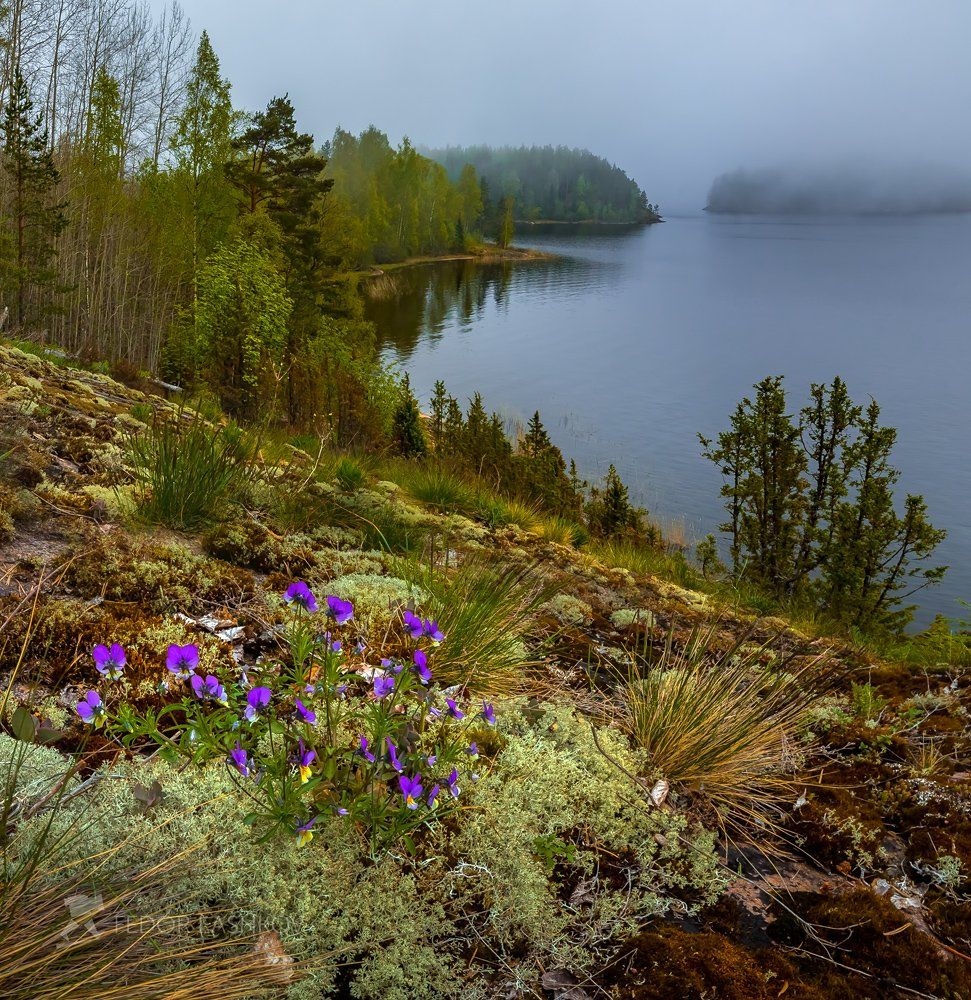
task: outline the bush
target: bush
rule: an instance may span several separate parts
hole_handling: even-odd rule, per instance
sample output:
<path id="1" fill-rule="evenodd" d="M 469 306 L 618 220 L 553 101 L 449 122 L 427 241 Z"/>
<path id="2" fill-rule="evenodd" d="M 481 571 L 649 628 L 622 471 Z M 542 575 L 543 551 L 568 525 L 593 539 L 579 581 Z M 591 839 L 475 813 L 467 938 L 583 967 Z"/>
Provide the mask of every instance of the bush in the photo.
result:
<path id="1" fill-rule="evenodd" d="M 255 473 L 252 464 L 256 449 L 243 433 L 235 426 L 212 426 L 195 417 L 184 428 L 181 421 L 158 419 L 147 433 L 135 433 L 128 437 L 128 452 L 135 476 L 142 489 L 137 504 L 140 515 L 148 521 L 184 531 L 191 531 L 219 517 L 227 504 L 238 498 Z"/>

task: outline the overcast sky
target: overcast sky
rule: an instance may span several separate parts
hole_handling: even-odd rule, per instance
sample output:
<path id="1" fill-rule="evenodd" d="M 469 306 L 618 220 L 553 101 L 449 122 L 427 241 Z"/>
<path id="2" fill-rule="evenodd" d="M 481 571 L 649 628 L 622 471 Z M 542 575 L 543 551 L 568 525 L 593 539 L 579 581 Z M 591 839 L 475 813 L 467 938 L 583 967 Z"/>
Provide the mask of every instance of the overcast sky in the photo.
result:
<path id="1" fill-rule="evenodd" d="M 181 0 L 197 31 L 208 29 L 239 107 L 256 108 L 278 93 L 290 92 L 301 126 L 323 139 L 339 124 L 354 131 L 375 123 L 396 141 L 406 134 L 417 144 L 562 144 L 587 147 L 621 165 L 668 213 L 700 209 L 713 176 L 725 170 L 812 160 L 823 162 L 929 163 L 955 167 L 971 166 L 971 0 L 536 0 L 491 0 L 477 5 L 451 0 Z"/>

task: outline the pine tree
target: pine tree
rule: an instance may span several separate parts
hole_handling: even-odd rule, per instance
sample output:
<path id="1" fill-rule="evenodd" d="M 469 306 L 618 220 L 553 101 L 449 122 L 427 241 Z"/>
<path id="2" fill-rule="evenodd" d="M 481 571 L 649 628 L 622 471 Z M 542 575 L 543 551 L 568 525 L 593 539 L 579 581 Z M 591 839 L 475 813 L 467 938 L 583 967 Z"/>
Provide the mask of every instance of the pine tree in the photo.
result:
<path id="1" fill-rule="evenodd" d="M 622 534 L 629 528 L 636 530 L 640 524 L 640 512 L 631 505 L 627 489 L 613 464 L 611 464 L 601 486 L 593 488 L 591 500 L 587 506 L 588 519 L 592 528 L 605 537 L 611 537 Z"/>
<path id="2" fill-rule="evenodd" d="M 9 235 L 5 241 L 10 249 L 11 262 L 6 283 L 12 295 L 12 324 L 27 331 L 54 308 L 51 299 L 56 287 L 56 272 L 52 264 L 56 254 L 56 240 L 66 227 L 65 204 L 55 199 L 59 176 L 50 151 L 42 114 L 35 114 L 33 102 L 26 83 L 18 71 L 2 117 L 3 167 L 7 180 L 8 197 L 4 206 L 5 226 Z"/>
<path id="3" fill-rule="evenodd" d="M 514 210 L 514 202 L 513 198 L 507 196 L 503 200 L 500 211 L 499 226 L 497 241 L 499 248 L 504 249 L 511 245 L 515 233 Z"/>
<path id="4" fill-rule="evenodd" d="M 402 385 L 401 401 L 395 411 L 392 423 L 392 432 L 397 452 L 407 458 L 423 457 L 427 452 L 427 445 L 418 404 L 411 390 L 409 377 L 405 375 Z"/>

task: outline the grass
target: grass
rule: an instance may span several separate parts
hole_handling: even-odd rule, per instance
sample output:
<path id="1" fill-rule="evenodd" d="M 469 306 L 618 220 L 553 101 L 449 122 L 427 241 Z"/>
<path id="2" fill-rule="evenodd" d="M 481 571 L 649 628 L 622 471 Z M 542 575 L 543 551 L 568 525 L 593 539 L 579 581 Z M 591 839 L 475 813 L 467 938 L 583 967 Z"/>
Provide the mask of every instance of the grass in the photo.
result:
<path id="1" fill-rule="evenodd" d="M 548 541 L 565 546 L 581 547 L 588 541 L 589 535 L 586 528 L 582 525 L 567 518 L 551 515 L 541 519 L 536 532 Z"/>
<path id="2" fill-rule="evenodd" d="M 483 494 L 480 498 L 478 514 L 490 528 L 495 528 L 516 525 L 523 531 L 537 532 L 542 522 L 542 513 L 538 505 L 528 502 Z"/>
<path id="3" fill-rule="evenodd" d="M 758 661 L 763 648 L 746 646 L 744 635 L 726 651 L 716 651 L 717 626 L 693 630 L 683 649 L 674 649 L 670 633 L 660 654 L 652 656 L 645 640 L 644 651 L 632 654 L 628 672 L 621 677 L 615 707 L 620 724 L 635 743 L 646 749 L 655 772 L 675 786 L 701 793 L 716 809 L 723 825 L 734 830 L 773 829 L 784 807 L 794 799 L 794 774 L 806 712 L 834 680 L 825 657 L 816 658 L 791 675 L 779 667 L 768 669 Z"/>
<path id="4" fill-rule="evenodd" d="M 185 426 L 181 420 L 158 419 L 147 432 L 129 435 L 128 449 L 135 476 L 142 489 L 137 501 L 138 512 L 145 520 L 183 531 L 193 531 L 218 518 L 227 504 L 238 498 L 256 472 L 252 462 L 256 450 L 244 433 L 236 426 L 212 426 L 195 417 Z"/>
<path id="5" fill-rule="evenodd" d="M 342 456 L 335 463 L 331 474 L 333 481 L 342 489 L 348 492 L 352 492 L 364 485 L 367 475 L 365 470 L 361 463 L 354 458 L 347 456 Z"/>
<path id="6" fill-rule="evenodd" d="M 399 484 L 407 495 L 441 513 L 460 513 L 472 516 L 477 510 L 478 504 L 475 492 L 465 480 L 441 468 L 430 466 L 416 466 L 404 471 L 399 478 Z"/>
<path id="7" fill-rule="evenodd" d="M 431 597 L 423 612 L 437 619 L 445 638 L 436 651 L 434 659 L 436 676 L 445 685 L 461 684 L 473 695 L 492 696 L 509 695 L 524 686 L 524 669 L 536 662 L 527 652 L 526 641 L 533 629 L 540 609 L 560 589 L 542 578 L 534 567 L 519 567 L 495 563 L 482 556 L 468 556 L 452 574 L 443 568 L 414 560 L 401 564 L 398 574 L 422 587 Z"/>
<path id="8" fill-rule="evenodd" d="M 670 580 L 687 589 L 705 589 L 705 582 L 699 573 L 694 569 L 680 550 L 670 551 L 666 548 L 637 543 L 626 539 L 597 541 L 590 549 L 591 554 L 603 564 L 626 569 L 635 574 L 658 576 Z"/>

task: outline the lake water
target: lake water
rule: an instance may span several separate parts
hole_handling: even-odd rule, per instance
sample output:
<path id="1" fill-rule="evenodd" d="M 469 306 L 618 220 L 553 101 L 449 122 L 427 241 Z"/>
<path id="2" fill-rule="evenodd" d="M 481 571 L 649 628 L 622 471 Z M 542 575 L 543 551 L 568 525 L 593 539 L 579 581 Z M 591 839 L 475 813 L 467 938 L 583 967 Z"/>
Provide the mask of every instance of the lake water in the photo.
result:
<path id="1" fill-rule="evenodd" d="M 397 272 L 392 289 L 367 307 L 379 328 L 387 357 L 400 361 L 423 403 L 439 377 L 460 400 L 481 390 L 487 407 L 522 422 L 538 407 L 552 438 L 589 478 L 598 478 L 613 461 L 638 501 L 662 520 L 682 521 L 691 540 L 714 529 L 720 518 L 718 471 L 699 455 L 697 432 L 714 437 L 753 382 L 768 374 L 785 374 L 797 408 L 810 384 L 842 375 L 858 403 L 873 395 L 881 404 L 884 421 L 900 430 L 894 458 L 903 472 L 901 489 L 925 494 L 933 524 L 949 529 L 939 560 L 952 566 L 943 584 L 919 594 L 921 624 L 937 613 L 960 616 L 959 598 L 971 599 L 971 216 L 841 219 L 697 216 L 616 235 L 520 235 L 517 241 L 561 255 L 554 261 L 495 266 L 459 262 Z"/>

